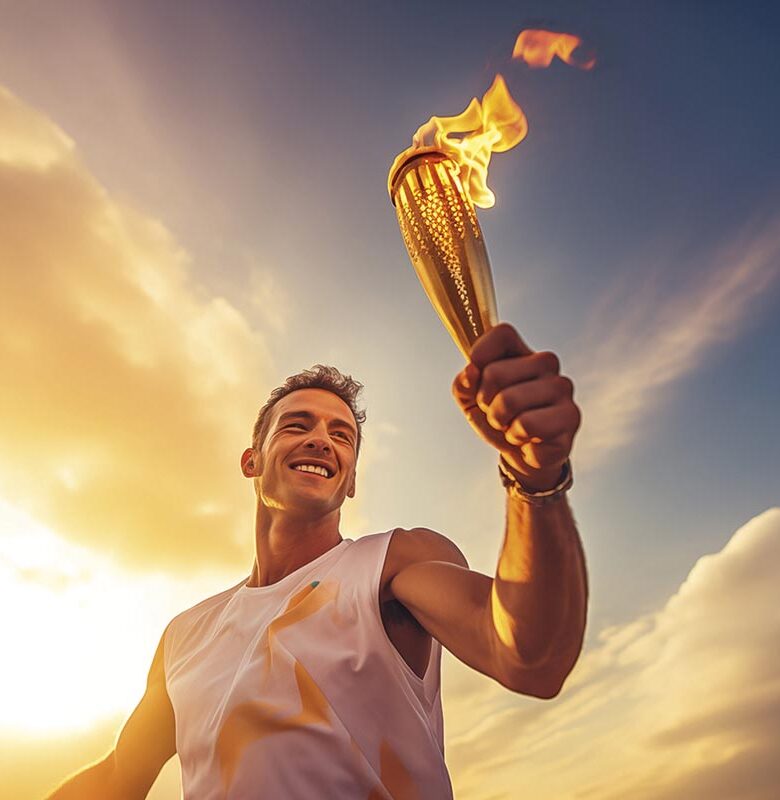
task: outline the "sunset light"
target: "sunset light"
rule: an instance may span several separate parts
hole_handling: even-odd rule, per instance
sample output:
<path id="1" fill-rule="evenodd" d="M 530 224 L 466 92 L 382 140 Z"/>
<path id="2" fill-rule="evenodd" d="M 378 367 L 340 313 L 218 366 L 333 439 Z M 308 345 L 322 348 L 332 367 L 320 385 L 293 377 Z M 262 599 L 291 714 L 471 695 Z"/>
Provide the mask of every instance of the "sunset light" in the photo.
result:
<path id="1" fill-rule="evenodd" d="M 405 797 L 413 784 L 423 800 L 443 800 L 446 791 L 425 791 L 427 771 L 458 800 L 766 800 L 776 793 L 780 704 L 776 660 L 780 519 L 778 487 L 780 295 L 777 51 L 780 5 L 749 0 L 744 4 L 572 2 L 375 4 L 190 3 L 177 15 L 153 3 L 79 0 L 73 4 L 5 3 L 0 31 L 0 521 L 0 795 L 3 800 L 46 800 L 91 764 L 103 785 L 83 798 L 106 797 L 117 736 L 143 696 L 160 638 L 151 729 L 142 737 L 150 800 L 257 800 L 258 768 L 280 781 L 310 778 L 294 754 L 326 754 L 322 798 Z M 258 448 L 253 425 L 272 391 L 312 365 L 331 365 L 363 385 L 356 402 L 366 413 L 358 459 L 336 416 L 345 403 L 324 391 L 294 395 L 308 415 L 280 422 Z M 399 723 L 408 699 L 424 749 Z M 300 800 L 318 792 L 273 792 L 273 800 Z M 327 571 L 347 551 L 351 570 Z M 378 690 L 358 696 L 359 674 Z"/>
<path id="2" fill-rule="evenodd" d="M 137 632 L 119 628 L 116 621 L 131 618 L 136 602 L 109 561 L 65 542 L 62 538 L 6 503 L 0 503 L 0 526 L 5 533 L 0 542 L 0 601 L 5 609 L 24 609 L 24 614 L 8 614 L 3 625 L 18 658 L 5 660 L 0 688 L 0 728 L 28 732 L 74 732 L 87 729 L 102 717 L 113 715 L 131 703 L 141 687 L 143 660 L 119 655 L 130 641 L 138 643 Z M 94 603 L 95 596 L 102 596 L 106 602 Z"/>

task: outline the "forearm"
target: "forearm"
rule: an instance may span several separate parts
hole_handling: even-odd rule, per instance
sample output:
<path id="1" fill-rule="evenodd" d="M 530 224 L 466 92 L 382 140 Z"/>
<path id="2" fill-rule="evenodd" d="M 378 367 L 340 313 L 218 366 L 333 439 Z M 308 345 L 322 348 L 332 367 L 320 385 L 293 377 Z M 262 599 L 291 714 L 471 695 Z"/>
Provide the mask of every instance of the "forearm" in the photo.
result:
<path id="1" fill-rule="evenodd" d="M 48 800 L 118 800 L 113 783 L 113 753 L 102 760 L 87 767 L 67 780 L 46 799 Z"/>
<path id="2" fill-rule="evenodd" d="M 565 497 L 547 506 L 534 506 L 508 495 L 505 536 L 492 589 L 491 604 L 493 623 L 501 643 L 499 649 L 509 664 L 521 669 L 541 667 L 549 671 L 551 684 L 560 685 L 574 666 L 582 646 L 587 612 L 588 586 L 584 554 L 571 509 Z"/>

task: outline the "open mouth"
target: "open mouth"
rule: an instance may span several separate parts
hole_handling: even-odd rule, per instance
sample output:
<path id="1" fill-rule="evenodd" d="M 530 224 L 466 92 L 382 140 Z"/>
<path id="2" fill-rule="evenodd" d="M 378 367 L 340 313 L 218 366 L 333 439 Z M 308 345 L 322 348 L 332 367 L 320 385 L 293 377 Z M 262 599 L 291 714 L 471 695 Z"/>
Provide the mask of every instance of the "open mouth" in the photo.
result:
<path id="1" fill-rule="evenodd" d="M 295 471 L 308 475 L 324 479 L 328 479 L 332 477 L 332 473 L 331 470 L 325 467 L 317 465 L 298 465 L 290 467 Z"/>

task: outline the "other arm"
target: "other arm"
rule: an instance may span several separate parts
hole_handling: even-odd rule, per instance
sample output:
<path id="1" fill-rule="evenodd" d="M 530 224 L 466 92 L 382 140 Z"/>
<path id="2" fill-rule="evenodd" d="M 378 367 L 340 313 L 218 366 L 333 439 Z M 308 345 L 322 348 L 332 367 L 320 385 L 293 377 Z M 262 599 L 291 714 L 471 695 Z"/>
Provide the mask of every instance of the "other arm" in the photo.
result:
<path id="1" fill-rule="evenodd" d="M 176 753 L 174 713 L 166 690 L 163 658 L 164 634 L 157 648 L 148 676 L 146 691 L 120 733 L 114 748 L 106 757 L 70 778 L 51 795 L 47 800 L 144 800 L 163 765 Z"/>

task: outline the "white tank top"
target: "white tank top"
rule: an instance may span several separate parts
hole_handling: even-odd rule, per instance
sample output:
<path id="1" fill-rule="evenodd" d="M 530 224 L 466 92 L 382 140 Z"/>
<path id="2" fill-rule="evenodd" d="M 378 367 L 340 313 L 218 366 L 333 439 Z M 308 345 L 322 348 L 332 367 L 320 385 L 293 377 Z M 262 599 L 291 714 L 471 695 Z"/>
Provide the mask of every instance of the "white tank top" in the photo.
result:
<path id="1" fill-rule="evenodd" d="M 423 680 L 414 673 L 388 638 L 380 615 L 379 594 L 381 574 L 393 530 L 342 542 L 273 585 L 251 588 L 245 581 L 175 616 L 166 630 L 164 644 L 166 684 L 175 714 L 177 751 L 181 762 L 183 800 L 308 800 L 315 797 L 368 800 L 450 800 L 453 792 L 444 759 L 443 722 L 440 692 L 441 644 L 433 638 L 430 657 Z"/>

